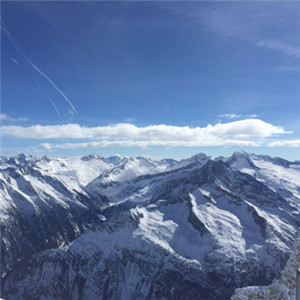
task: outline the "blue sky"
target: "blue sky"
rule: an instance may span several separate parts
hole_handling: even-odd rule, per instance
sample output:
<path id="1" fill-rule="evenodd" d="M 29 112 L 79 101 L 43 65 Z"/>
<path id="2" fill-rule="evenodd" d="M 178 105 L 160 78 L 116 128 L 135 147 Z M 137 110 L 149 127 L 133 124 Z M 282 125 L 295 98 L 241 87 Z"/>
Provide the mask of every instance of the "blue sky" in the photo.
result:
<path id="1" fill-rule="evenodd" d="M 79 155 L 93 152 L 105 155 L 115 154 L 181 158 L 200 152 L 212 155 L 228 155 L 237 149 L 300 160 L 300 2 L 186 2 L 59 2 L 13 1 L 1 3 L 2 15 L 1 25 L 2 45 L 1 69 L 2 75 L 1 120 L 2 154 L 9 156 L 21 152 L 43 155 Z"/>

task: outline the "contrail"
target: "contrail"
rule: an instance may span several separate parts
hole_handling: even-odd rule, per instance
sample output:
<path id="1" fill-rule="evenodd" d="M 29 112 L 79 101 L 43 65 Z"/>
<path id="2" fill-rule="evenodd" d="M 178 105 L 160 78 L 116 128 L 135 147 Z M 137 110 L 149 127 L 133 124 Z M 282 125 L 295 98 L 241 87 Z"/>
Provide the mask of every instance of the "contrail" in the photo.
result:
<path id="1" fill-rule="evenodd" d="M 68 103 L 71 107 L 73 111 L 77 114 L 79 114 L 78 113 L 71 101 L 68 98 L 58 86 L 53 82 L 51 78 L 40 69 L 36 66 L 36 65 L 26 54 L 24 50 L 22 50 L 11 33 L 4 24 L 5 23 L 1 22 L 1 28 L 6 34 L 8 38 L 13 45 L 21 54 L 29 65 L 42 76 L 46 79 L 51 86 L 55 88 L 57 92 L 61 94 L 61 95 Z"/>
<path id="2" fill-rule="evenodd" d="M 62 119 L 61 115 L 55 103 L 51 99 L 47 94 L 46 96 L 47 98 L 50 102 L 55 110 L 57 114 L 60 119 L 61 121 Z"/>
<path id="3" fill-rule="evenodd" d="M 14 62 L 17 66 L 19 64 L 17 60 L 10 56 L 9 57 L 13 63 Z"/>
<path id="4" fill-rule="evenodd" d="M 19 51 L 26 61 L 27 61 L 30 65 L 31 61 L 22 48 L 17 42 L 13 36 L 4 24 L 4 23 L 1 22 L 1 28 L 4 32 L 9 40 L 16 49 L 18 51 Z"/>
<path id="5" fill-rule="evenodd" d="M 54 102 L 48 95 L 42 87 L 38 80 L 36 80 L 36 82 L 39 88 L 42 92 L 44 95 L 49 101 L 52 105 L 56 112 L 58 117 L 59 117 L 61 121 L 62 119 L 62 118 L 58 108 Z"/>
<path id="6" fill-rule="evenodd" d="M 27 62 L 41 75 L 58 91 L 69 104 L 75 113 L 78 114 L 77 110 L 75 108 L 71 102 L 67 97 L 54 83 L 49 77 L 48 75 L 47 75 L 42 71 L 33 63 L 29 61 Z"/>

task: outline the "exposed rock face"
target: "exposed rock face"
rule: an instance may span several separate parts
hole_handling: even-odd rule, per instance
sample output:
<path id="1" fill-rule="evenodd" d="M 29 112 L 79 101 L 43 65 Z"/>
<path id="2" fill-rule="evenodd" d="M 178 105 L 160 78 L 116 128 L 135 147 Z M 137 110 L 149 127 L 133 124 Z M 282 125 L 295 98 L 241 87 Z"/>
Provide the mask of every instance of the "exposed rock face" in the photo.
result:
<path id="1" fill-rule="evenodd" d="M 268 299 L 277 300 L 296 300 L 296 273 L 300 266 L 300 240 L 297 240 L 293 248 L 293 251 L 286 265 L 283 270 L 279 279 L 274 281 L 271 285 L 267 286 L 254 286 L 237 289 L 231 299 L 234 300 L 270 300 Z"/>

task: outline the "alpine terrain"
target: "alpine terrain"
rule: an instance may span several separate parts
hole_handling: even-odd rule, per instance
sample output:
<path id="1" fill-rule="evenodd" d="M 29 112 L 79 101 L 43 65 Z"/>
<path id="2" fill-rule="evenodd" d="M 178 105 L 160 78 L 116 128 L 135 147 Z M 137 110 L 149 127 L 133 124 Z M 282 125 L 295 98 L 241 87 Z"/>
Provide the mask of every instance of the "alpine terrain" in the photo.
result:
<path id="1" fill-rule="evenodd" d="M 127 300 L 162 299 L 209 300 L 236 299 L 274 299 L 269 296 L 274 290 L 294 294 L 294 277 L 287 277 L 293 265 L 293 270 L 299 266 L 299 244 L 296 240 L 300 224 L 300 162 L 291 162 L 280 158 L 251 154 L 240 151 L 227 158 L 222 157 L 212 158 L 202 154 L 178 161 L 172 159 L 154 160 L 142 157 L 124 157 L 114 156 L 106 158 L 95 155 L 80 157 L 56 158 L 27 156 L 22 154 L 10 158 L 0 157 L 0 198 L 2 297 L 8 300 L 19 299 L 80 299 L 84 300 L 103 299 Z M 266 298 L 256 298 L 262 289 Z M 291 292 L 287 292 L 282 286 L 291 286 Z M 259 285 L 266 287 L 239 288 Z"/>

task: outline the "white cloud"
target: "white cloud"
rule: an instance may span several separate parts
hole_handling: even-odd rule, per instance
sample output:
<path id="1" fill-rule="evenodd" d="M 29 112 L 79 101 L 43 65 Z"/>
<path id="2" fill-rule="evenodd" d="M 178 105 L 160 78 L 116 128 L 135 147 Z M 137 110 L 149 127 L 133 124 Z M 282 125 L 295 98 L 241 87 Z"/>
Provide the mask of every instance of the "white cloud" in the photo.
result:
<path id="1" fill-rule="evenodd" d="M 131 147 L 168 146 L 172 147 L 183 146 L 189 147 L 204 146 L 228 146 L 232 145 L 249 146 L 259 146 L 262 139 L 270 137 L 274 135 L 290 133 L 281 127 L 270 124 L 258 119 L 247 119 L 226 123 L 219 123 L 215 125 L 208 125 L 204 127 L 174 126 L 164 124 L 141 127 L 126 123 L 97 127 L 86 127 L 74 124 L 46 126 L 36 125 L 27 127 L 19 126 L 0 126 L 0 133 L 4 136 L 26 139 L 56 139 L 91 140 L 91 142 L 54 144 L 45 143 L 41 146 L 47 149 L 56 148 L 81 148 L 124 147 Z"/>
<path id="2" fill-rule="evenodd" d="M 12 117 L 4 113 L 0 113 L 0 121 L 18 122 L 23 122 L 27 121 L 27 118 L 19 117 Z"/>
<path id="3" fill-rule="evenodd" d="M 297 140 L 280 140 L 272 142 L 268 145 L 271 147 L 300 147 L 300 141 L 299 139 Z"/>
<path id="4" fill-rule="evenodd" d="M 213 141 L 190 141 L 186 142 L 182 141 L 137 141 L 133 140 L 123 141 L 108 141 L 106 140 L 98 142 L 97 141 L 82 143 L 68 143 L 56 144 L 44 143 L 40 145 L 43 148 L 48 150 L 53 149 L 72 149 L 95 148 L 123 147 L 134 147 L 147 148 L 153 146 L 176 147 L 189 147 L 212 146 L 246 146 L 253 147 L 260 146 L 260 142 L 250 141 L 237 140 Z"/>
<path id="5" fill-rule="evenodd" d="M 208 125 L 204 127 L 174 126 L 162 124 L 158 125 L 153 125 L 142 127 L 138 127 L 132 124 L 126 123 L 97 127 L 85 127 L 78 124 L 54 125 L 45 126 L 37 125 L 27 127 L 19 126 L 0 126 L 0 133 L 4 136 L 8 136 L 17 138 L 34 139 L 87 139 L 128 140 L 135 139 L 155 141 L 175 141 L 173 140 L 189 141 L 202 140 L 208 138 L 220 139 L 227 138 L 249 138 L 253 137 L 260 138 L 270 137 L 271 135 L 278 134 L 293 133 L 284 130 L 282 127 L 276 126 L 258 119 L 246 119 L 227 123 L 219 123 L 215 125 Z"/>
<path id="6" fill-rule="evenodd" d="M 238 114 L 222 114 L 217 117 L 221 118 L 232 119 L 236 119 L 241 118 L 242 115 Z"/>
<path id="7" fill-rule="evenodd" d="M 229 113 L 227 114 L 222 114 L 218 116 L 219 118 L 223 119 L 227 119 L 231 120 L 236 119 L 241 119 L 250 118 L 248 119 L 256 118 L 260 115 L 256 114 L 250 114 L 246 115 L 240 114 Z"/>

